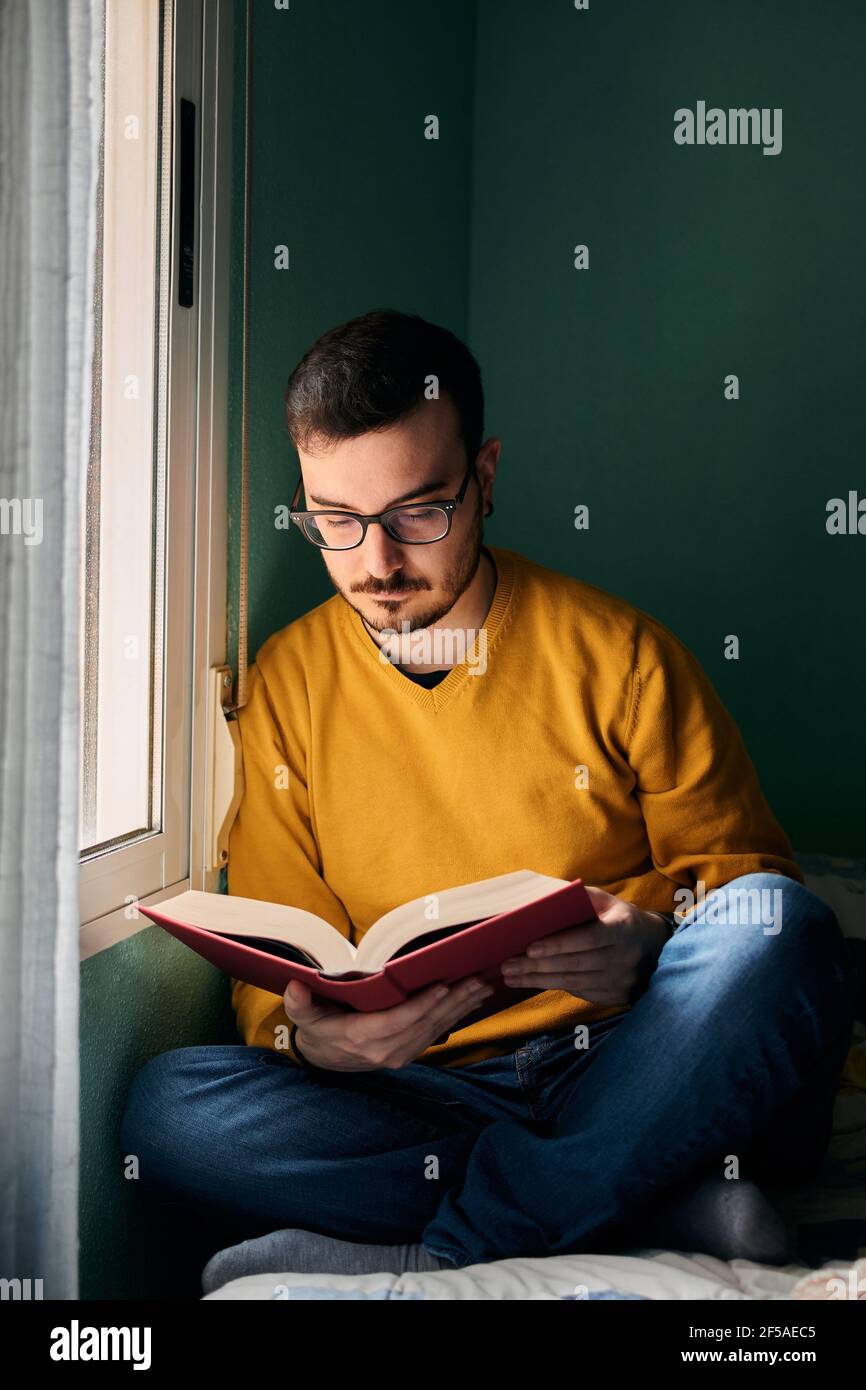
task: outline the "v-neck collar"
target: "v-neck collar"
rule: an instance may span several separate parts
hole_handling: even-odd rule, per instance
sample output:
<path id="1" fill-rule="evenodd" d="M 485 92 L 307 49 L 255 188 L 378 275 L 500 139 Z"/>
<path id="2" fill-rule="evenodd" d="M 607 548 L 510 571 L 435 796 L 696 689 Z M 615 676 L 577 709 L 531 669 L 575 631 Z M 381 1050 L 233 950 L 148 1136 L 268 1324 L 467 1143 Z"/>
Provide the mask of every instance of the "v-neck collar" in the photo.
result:
<path id="1" fill-rule="evenodd" d="M 465 661 L 453 667 L 439 684 L 431 688 L 426 688 L 411 680 L 391 663 L 381 658 L 381 649 L 368 632 L 359 613 L 341 597 L 340 608 L 345 624 L 365 655 L 367 661 L 378 670 L 380 679 L 386 680 L 418 706 L 431 712 L 437 712 L 471 679 L 478 678 L 473 675 L 474 665 Z M 493 561 L 497 572 L 497 583 L 483 626 L 486 630 L 487 656 L 488 661 L 510 605 L 515 588 L 515 568 L 512 552 L 494 547 L 484 546 Z"/>

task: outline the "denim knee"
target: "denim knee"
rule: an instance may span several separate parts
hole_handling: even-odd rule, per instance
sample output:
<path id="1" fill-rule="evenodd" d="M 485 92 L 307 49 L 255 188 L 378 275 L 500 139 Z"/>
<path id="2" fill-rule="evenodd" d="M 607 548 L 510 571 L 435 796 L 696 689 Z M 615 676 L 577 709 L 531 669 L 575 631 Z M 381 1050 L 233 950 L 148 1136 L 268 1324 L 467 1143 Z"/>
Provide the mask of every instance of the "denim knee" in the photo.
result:
<path id="1" fill-rule="evenodd" d="M 799 947 L 806 951 L 816 950 L 840 957 L 845 954 L 843 934 L 838 919 L 830 906 L 802 883 L 787 876 L 766 872 L 760 872 L 742 876 L 725 884 L 723 890 L 729 898 L 741 903 L 747 900 L 753 907 L 760 903 L 758 919 L 766 935 L 788 935 L 792 949 Z M 764 908 L 769 902 L 771 911 L 765 913 Z"/>
<path id="2" fill-rule="evenodd" d="M 760 926 L 762 936 L 775 936 L 787 932 L 803 941 L 807 947 L 817 940 L 824 946 L 834 943 L 841 945 L 843 938 L 838 921 L 830 906 L 800 882 L 783 875 L 767 872 L 759 872 L 740 876 L 708 892 L 694 904 L 695 920 L 717 922 L 723 924 Z"/>
<path id="3" fill-rule="evenodd" d="M 840 1033 L 853 1024 L 853 983 L 845 940 L 838 921 L 831 907 L 803 884 L 786 876 L 765 871 L 741 876 L 707 893 L 705 899 L 696 903 L 693 923 L 688 920 L 676 931 L 672 940 L 682 931 L 699 930 L 714 924 L 724 928 L 709 938 L 721 964 L 738 974 L 745 973 L 752 988 L 766 988 L 769 997 L 773 986 L 783 986 L 786 980 L 808 985 L 821 1002 L 823 1013 L 834 1011 Z"/>
<path id="4" fill-rule="evenodd" d="M 124 1160 L 133 1155 L 138 1158 L 140 1185 L 147 1188 L 159 1186 L 161 1165 L 171 1145 L 172 1135 L 176 1137 L 180 1106 L 189 1098 L 191 1066 L 198 1060 L 205 1060 L 214 1049 L 202 1046 L 193 1046 L 170 1050 L 154 1056 L 137 1071 L 129 1088 L 120 1123 L 120 1144 Z"/>

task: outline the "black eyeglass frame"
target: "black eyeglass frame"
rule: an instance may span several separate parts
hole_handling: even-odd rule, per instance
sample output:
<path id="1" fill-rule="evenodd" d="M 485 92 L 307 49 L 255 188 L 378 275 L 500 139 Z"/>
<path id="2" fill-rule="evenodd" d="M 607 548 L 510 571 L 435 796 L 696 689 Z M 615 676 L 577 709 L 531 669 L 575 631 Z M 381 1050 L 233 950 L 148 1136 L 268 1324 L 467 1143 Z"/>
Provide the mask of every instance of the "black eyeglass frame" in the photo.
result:
<path id="1" fill-rule="evenodd" d="M 369 524 L 376 522 L 382 525 L 391 537 L 401 544 L 414 545 L 432 544 L 445 539 L 450 532 L 454 513 L 458 505 L 462 503 L 471 477 L 475 469 L 475 460 L 471 460 L 460 488 L 455 497 L 449 499 L 421 500 L 392 507 L 379 514 L 364 515 L 339 509 L 295 510 L 304 481 L 301 474 L 289 511 L 290 518 L 298 527 L 303 538 L 319 549 L 347 551 L 363 544 Z M 435 507 L 446 513 L 447 526 L 443 535 L 430 540 L 409 540 L 395 534 L 388 525 L 388 520 L 396 513 L 416 510 L 420 507 Z M 358 541 L 348 546 L 334 546 L 320 545 L 307 534 L 304 525 L 307 519 L 323 516 L 336 516 L 350 518 L 362 524 L 362 532 Z"/>

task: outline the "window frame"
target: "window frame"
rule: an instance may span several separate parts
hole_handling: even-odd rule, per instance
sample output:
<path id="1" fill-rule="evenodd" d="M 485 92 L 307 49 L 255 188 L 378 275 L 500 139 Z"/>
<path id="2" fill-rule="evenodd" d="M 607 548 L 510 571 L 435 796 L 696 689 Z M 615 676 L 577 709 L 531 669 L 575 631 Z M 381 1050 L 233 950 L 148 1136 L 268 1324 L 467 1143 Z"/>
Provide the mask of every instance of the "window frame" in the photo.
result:
<path id="1" fill-rule="evenodd" d="M 166 434 L 166 528 L 163 690 L 163 829 L 83 859 L 80 868 L 81 960 L 153 924 L 135 911 L 135 903 L 157 903 L 189 887 L 215 891 L 220 871 L 207 869 L 204 835 L 208 761 L 207 700 L 210 668 L 225 663 L 227 551 L 227 429 L 232 143 L 233 10 L 230 0 L 166 0 L 173 13 L 169 88 L 172 94 L 170 228 L 170 284 Z M 178 305 L 179 151 L 180 99 L 192 100 L 196 108 L 195 279 L 193 307 Z"/>

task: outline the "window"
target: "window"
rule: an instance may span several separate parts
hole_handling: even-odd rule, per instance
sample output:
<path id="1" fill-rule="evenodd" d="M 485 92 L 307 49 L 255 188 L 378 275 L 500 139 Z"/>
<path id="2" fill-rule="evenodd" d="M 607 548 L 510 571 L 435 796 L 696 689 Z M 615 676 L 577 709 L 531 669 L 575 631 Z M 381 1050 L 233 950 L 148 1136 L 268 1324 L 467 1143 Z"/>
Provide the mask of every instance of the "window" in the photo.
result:
<path id="1" fill-rule="evenodd" d="M 147 835 L 162 828 L 162 751 L 164 651 L 166 360 L 169 288 L 170 154 L 163 142 L 171 123 L 162 119 L 164 69 L 160 51 L 166 13 L 150 0 L 106 0 L 104 40 L 104 119 L 99 186 L 95 352 L 93 364 L 91 434 L 81 552 L 81 850 L 91 854 Z"/>
<path id="2" fill-rule="evenodd" d="M 83 500 L 80 639 L 82 724 L 80 821 L 82 957 L 149 925 L 129 904 L 168 897 L 188 886 L 210 888 L 202 847 L 207 744 L 206 693 L 209 669 L 225 659 L 225 440 L 232 43 L 231 4 L 223 0 L 104 0 L 104 111 L 96 255 L 96 328 L 92 379 L 91 446 Z"/>

